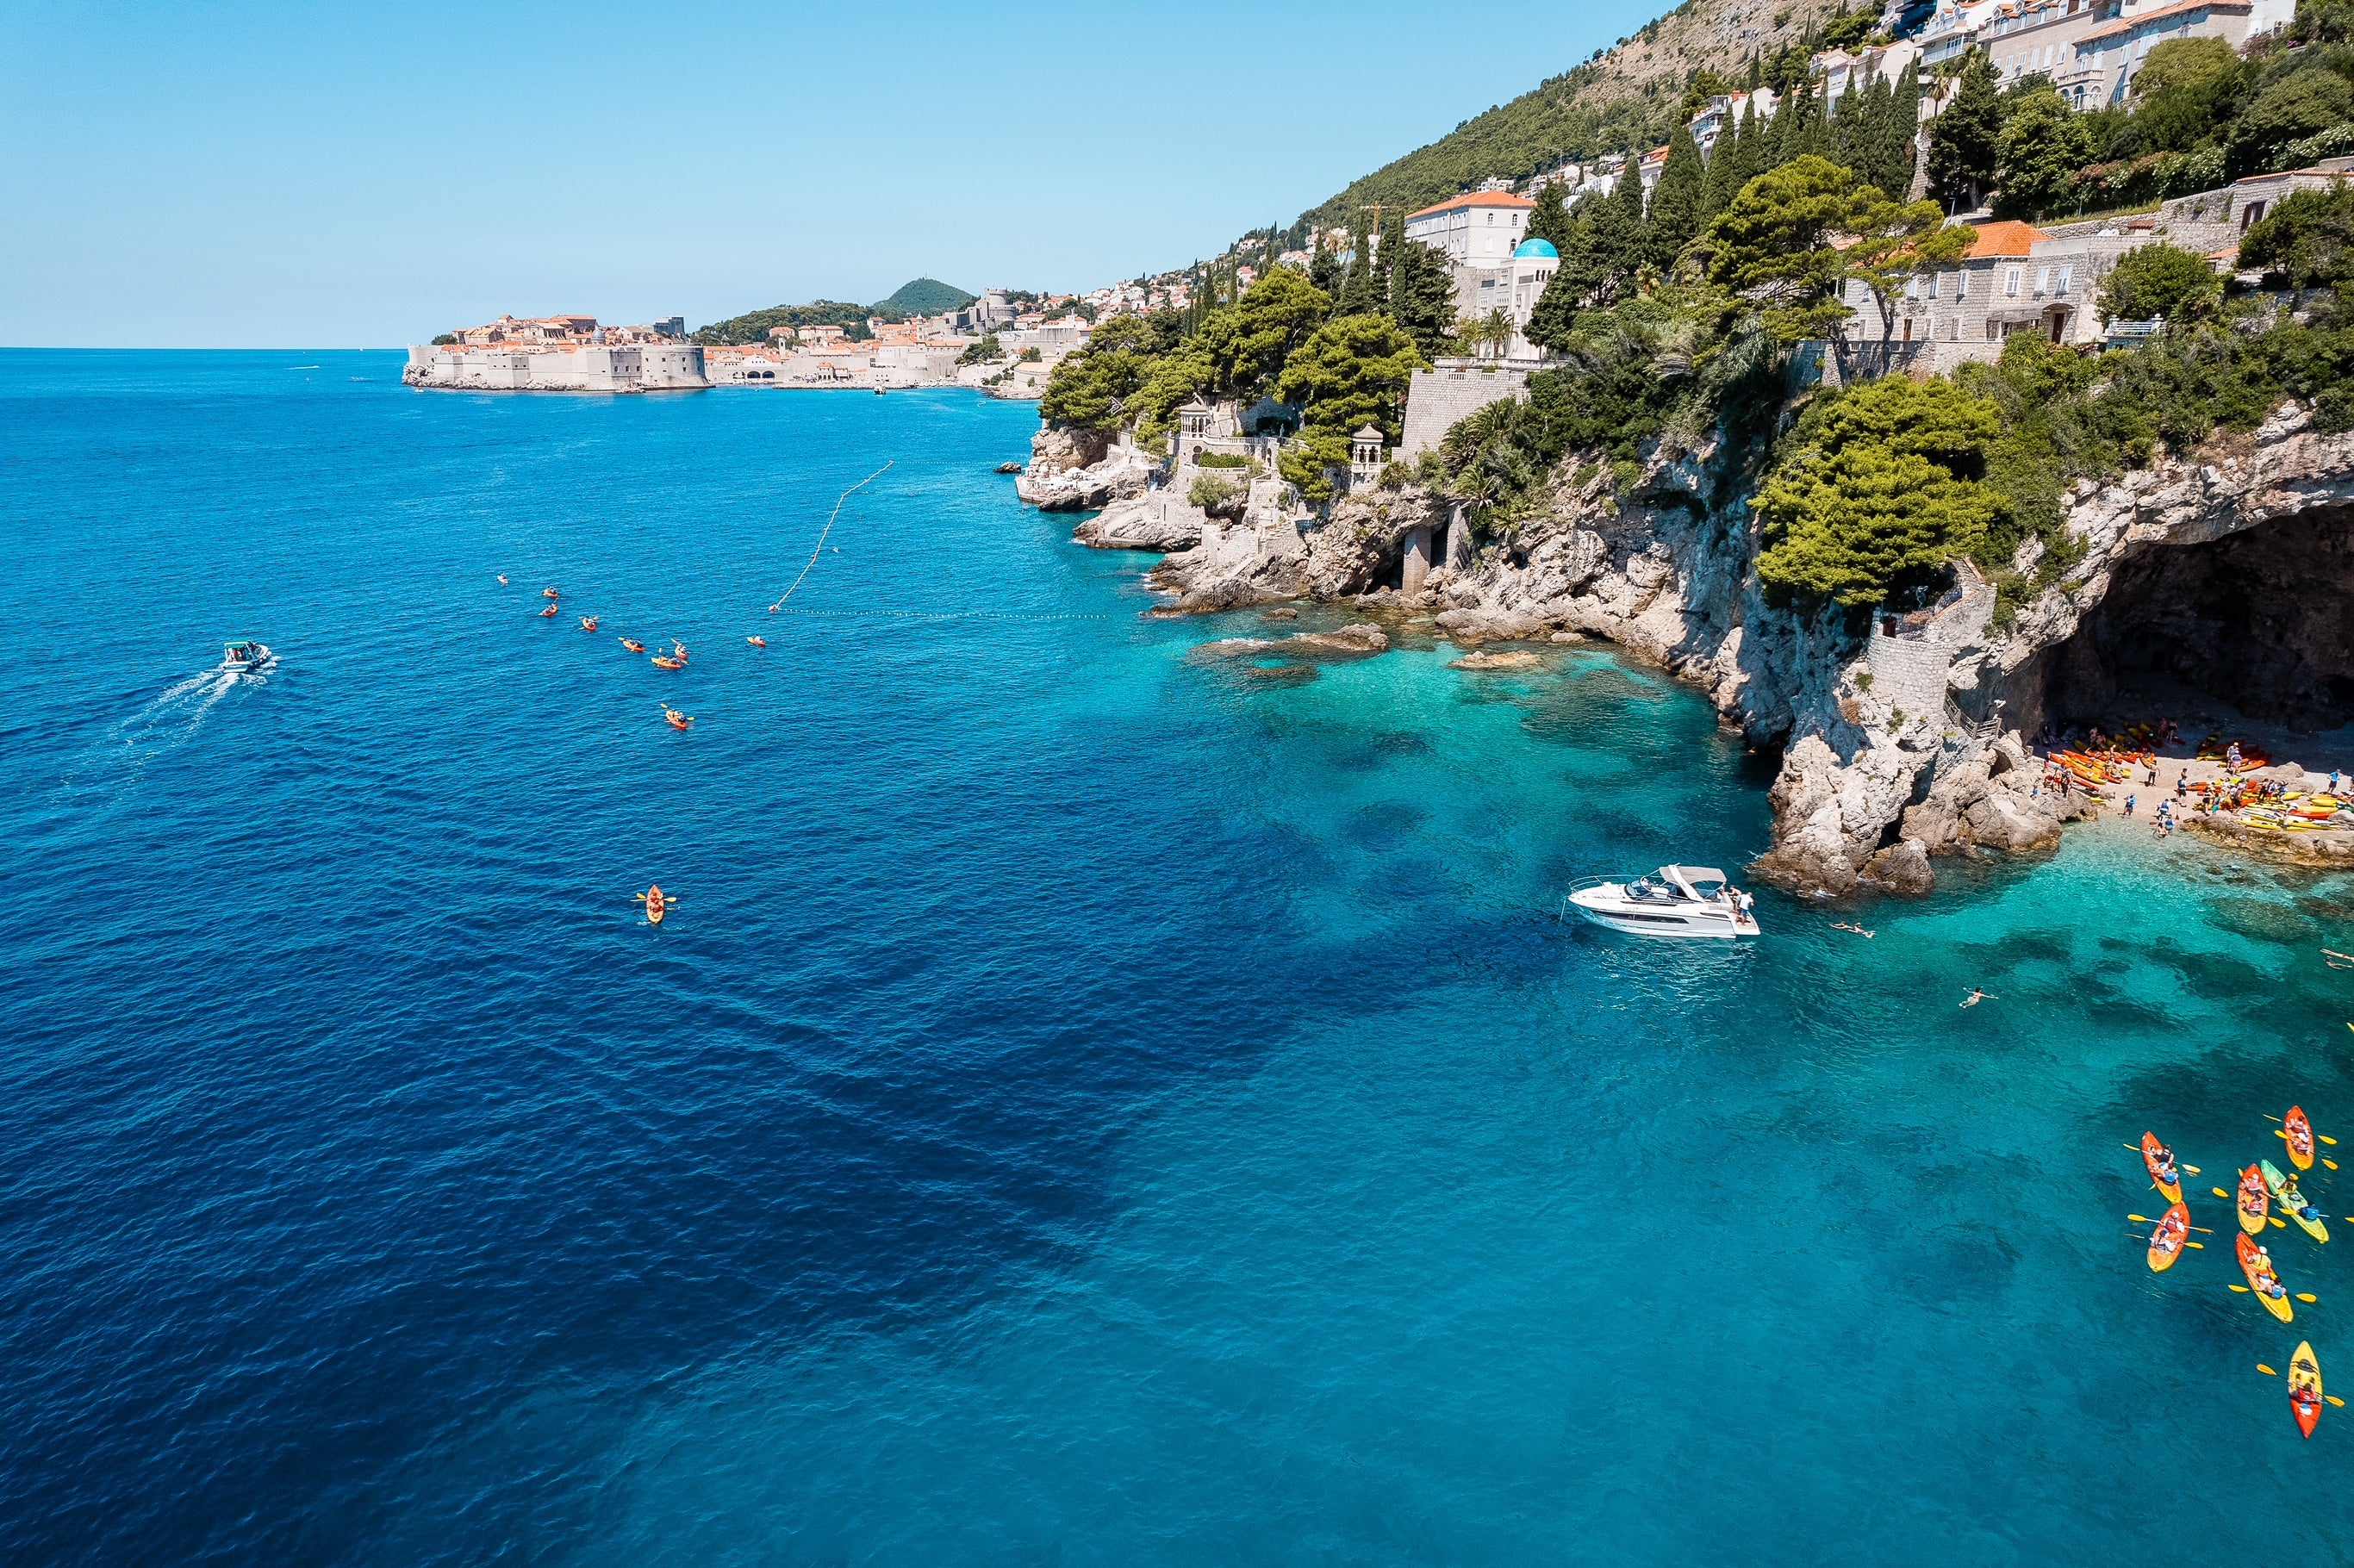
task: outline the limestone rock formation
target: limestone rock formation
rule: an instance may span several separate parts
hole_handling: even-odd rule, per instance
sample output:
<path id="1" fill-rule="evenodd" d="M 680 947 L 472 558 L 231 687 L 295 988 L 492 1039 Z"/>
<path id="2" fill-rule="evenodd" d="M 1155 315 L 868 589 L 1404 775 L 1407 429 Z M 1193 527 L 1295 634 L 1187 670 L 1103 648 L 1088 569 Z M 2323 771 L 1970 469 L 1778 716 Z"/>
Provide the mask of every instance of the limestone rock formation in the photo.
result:
<path id="1" fill-rule="evenodd" d="M 1791 888 L 1841 895 L 1865 888 L 1919 893 L 1934 883 L 1934 857 L 1990 849 L 2017 853 L 2051 847 L 2066 821 L 2098 811 L 2082 794 L 2048 789 L 2020 740 L 2045 722 L 2106 717 L 2118 670 L 2157 670 L 2232 699 L 2252 716 L 2306 728 L 2354 723 L 2354 638 L 2344 631 L 2354 581 L 2354 433 L 2321 436 L 2292 405 L 2249 437 L 2226 437 L 2103 483 L 2079 482 L 2065 498 L 2063 526 L 2084 547 L 2082 559 L 1998 627 L 1995 591 L 1968 574 L 1946 603 L 1884 635 L 1831 613 L 1808 618 L 1766 604 L 1754 575 L 1759 528 L 1710 441 L 1654 440 L 1631 480 L 1592 454 L 1572 454 L 1535 512 L 1475 542 L 1447 500 L 1417 488 L 1343 497 L 1322 521 L 1270 519 L 1255 505 L 1243 525 L 1214 524 L 1154 568 L 1150 579 L 1187 612 L 1303 598 L 1426 610 L 1453 641 L 1604 637 L 1693 683 L 1755 746 L 1781 747 L 1772 845 L 1753 870 Z M 1417 589 L 1401 591 L 1401 560 L 1417 529 L 1441 560 Z"/>
<path id="2" fill-rule="evenodd" d="M 1099 510 L 1118 499 L 1143 495 L 1154 465 L 1150 456 L 1130 446 L 1114 446 L 1096 434 L 1048 426 L 1033 437 L 1033 460 L 1015 482 L 1019 498 L 1045 511 Z"/>

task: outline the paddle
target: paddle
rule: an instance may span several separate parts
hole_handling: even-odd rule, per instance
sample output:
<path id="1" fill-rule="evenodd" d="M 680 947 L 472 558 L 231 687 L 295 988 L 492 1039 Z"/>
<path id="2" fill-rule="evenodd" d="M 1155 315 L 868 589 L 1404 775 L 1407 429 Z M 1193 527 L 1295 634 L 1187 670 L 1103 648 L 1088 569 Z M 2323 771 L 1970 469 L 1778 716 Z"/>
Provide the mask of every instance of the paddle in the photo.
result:
<path id="1" fill-rule="evenodd" d="M 2317 1302 L 2317 1297 L 2309 1293 L 2296 1293 L 2296 1299 L 2309 1304 L 2314 1304 Z"/>
<path id="2" fill-rule="evenodd" d="M 2337 1162 L 2325 1157 L 2322 1161 L 2327 1168 L 2334 1171 L 2338 1169 Z"/>
<path id="3" fill-rule="evenodd" d="M 2285 1228 L 2285 1222 L 2276 1216 L 2270 1216 L 2269 1223 L 2276 1228 Z"/>
<path id="4" fill-rule="evenodd" d="M 2136 1213 L 2129 1213 L 2128 1217 L 2129 1221 L 2143 1224 L 2154 1224 L 2158 1222 L 2155 1219 Z M 2192 1224 L 2188 1228 L 2203 1234 L 2214 1234 L 2213 1229 Z"/>
<path id="5" fill-rule="evenodd" d="M 2211 1189 L 2215 1197 L 2229 1200 L 2232 1195 L 2218 1186 Z"/>
<path id="6" fill-rule="evenodd" d="M 2264 1374 L 2275 1376 L 2279 1375 L 2274 1369 L 2263 1363 L 2257 1363 L 2257 1370 Z"/>
<path id="7" fill-rule="evenodd" d="M 2252 1293 L 2250 1287 L 2238 1284 L 2230 1284 L 2227 1288 L 2237 1293 Z"/>

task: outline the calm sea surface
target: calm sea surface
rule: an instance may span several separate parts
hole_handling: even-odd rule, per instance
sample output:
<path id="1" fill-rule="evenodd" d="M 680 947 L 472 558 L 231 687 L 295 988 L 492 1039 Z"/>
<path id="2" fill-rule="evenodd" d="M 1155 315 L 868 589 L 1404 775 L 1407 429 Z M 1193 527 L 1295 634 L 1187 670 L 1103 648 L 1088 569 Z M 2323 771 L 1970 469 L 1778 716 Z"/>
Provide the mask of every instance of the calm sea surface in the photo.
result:
<path id="1" fill-rule="evenodd" d="M 2354 987 L 2317 949 L 2354 946 L 2354 881 L 2249 870 L 2115 824 L 1919 904 L 1870 907 L 1871 941 L 1769 894 L 1755 945 L 1653 945 L 1556 921 L 1571 879 L 1682 859 L 1734 866 L 1765 844 L 1766 779 L 1692 694 L 1601 651 L 1504 677 L 1449 671 L 1445 646 L 1284 670 L 1192 654 L 1260 620 L 1145 621 L 1140 557 L 1083 552 L 988 470 L 1025 453 L 1033 410 L 957 394 L 506 397 L 407 391 L 392 354 L 0 354 L 0 610 L 16 652 L 0 794 L 0 864 L 16 896 L 0 958 L 0 1547 L 9 1563 L 1723 1563 L 2344 1561 L 2354 1550 L 2354 1407 L 2300 1441 L 2275 1377 L 2300 1337 L 2354 1394 L 2354 1238 L 2269 1237 L 2302 1307 L 2289 1328 L 2231 1292 L 2229 1169 L 2279 1149 L 2264 1117 L 2300 1101 L 2354 1159 Z M 2158 1212 L 2126 1143 L 2152 1126 L 2183 1150 L 2208 1249 L 2155 1277 L 2126 1213 Z M 885 462 L 786 609 L 770 616 L 842 490 Z M 207 673 L 238 634 L 281 651 L 266 683 Z M 690 645 L 676 675 L 620 648 L 616 633 Z M 657 930 L 630 897 L 654 880 L 681 900 Z M 2331 1220 L 2354 1211 L 2354 1181 L 2315 1171 Z"/>

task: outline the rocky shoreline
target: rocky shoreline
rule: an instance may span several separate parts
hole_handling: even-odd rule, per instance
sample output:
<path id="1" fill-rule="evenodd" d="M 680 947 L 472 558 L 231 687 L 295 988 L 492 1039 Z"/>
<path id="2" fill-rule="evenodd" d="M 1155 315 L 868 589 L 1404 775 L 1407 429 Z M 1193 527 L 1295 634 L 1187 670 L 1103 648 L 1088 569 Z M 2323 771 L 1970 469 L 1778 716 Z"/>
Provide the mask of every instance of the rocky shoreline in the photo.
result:
<path id="1" fill-rule="evenodd" d="M 1752 567 L 1761 542 L 1744 495 L 1720 495 L 1713 446 L 1652 443 L 1630 482 L 1601 461 L 1564 461 L 1542 508 L 1493 538 L 1475 540 L 1449 501 L 1416 487 L 1344 495 L 1322 516 L 1226 526 L 1150 486 L 1153 459 L 1049 429 L 1038 433 L 1023 497 L 1050 510 L 1099 510 L 1074 535 L 1091 546 L 1168 551 L 1148 579 L 1186 614 L 1300 599 L 1431 615 L 1441 633 L 1473 653 L 1483 641 L 1596 636 L 1699 687 L 1752 746 L 1779 751 L 1772 844 L 1751 873 L 1797 893 L 1925 892 L 1935 883 L 1935 859 L 1988 849 L 2020 853 L 2056 846 L 2063 825 L 2103 810 L 2083 793 L 2049 790 L 2028 740 L 2050 719 L 2055 693 L 2083 704 L 2122 694 L 2103 639 L 2216 635 L 2197 598 L 2195 553 L 2268 525 L 2297 534 L 2295 557 L 2327 547 L 2324 592 L 2282 579 L 2279 626 L 2255 637 L 2267 663 L 2253 678 L 2272 707 L 2323 713 L 2335 672 L 2296 665 L 2296 639 L 2323 635 L 2354 576 L 2354 544 L 2336 540 L 2354 504 L 2354 433 L 2323 436 L 2290 404 L 2249 437 L 2224 437 L 2101 483 L 2082 480 L 2065 494 L 2063 528 L 2084 552 L 2059 578 L 1999 620 L 1996 591 L 1966 568 L 1944 603 L 1860 635 L 1839 617 L 1805 618 L 1766 603 Z M 2205 821 L 2197 831 L 2219 842 L 2304 863 L 2354 863 L 2354 834 L 2273 834 Z M 1429 546 L 1437 562 L 1411 592 L 1398 587 L 1410 541 Z M 2230 568 L 2262 578 L 2270 552 L 2240 551 Z M 2015 567 L 2031 572 L 2041 547 L 2031 540 Z M 2216 669 L 2253 656 L 2219 648 Z"/>

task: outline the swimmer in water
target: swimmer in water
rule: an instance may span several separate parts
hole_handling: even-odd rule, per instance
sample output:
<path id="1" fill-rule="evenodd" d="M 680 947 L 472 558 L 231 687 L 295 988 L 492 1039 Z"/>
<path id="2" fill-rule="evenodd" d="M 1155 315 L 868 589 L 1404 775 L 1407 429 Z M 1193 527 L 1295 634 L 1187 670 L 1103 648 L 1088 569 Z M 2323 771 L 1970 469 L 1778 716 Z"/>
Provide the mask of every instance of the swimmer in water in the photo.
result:
<path id="1" fill-rule="evenodd" d="M 508 582 L 508 578 L 504 573 L 500 573 L 496 575 L 497 581 L 502 585 L 506 585 Z"/>
<path id="2" fill-rule="evenodd" d="M 1870 938 L 1875 936 L 1873 932 L 1856 924 L 1845 922 L 1838 922 L 1832 924 L 1832 928 L 1848 931 Z"/>
<path id="3" fill-rule="evenodd" d="M 1973 989 L 1967 997 L 1957 1005 L 1964 1008 L 1973 1007 L 1984 1000 L 1999 1000 L 1999 997 L 1978 989 Z"/>

